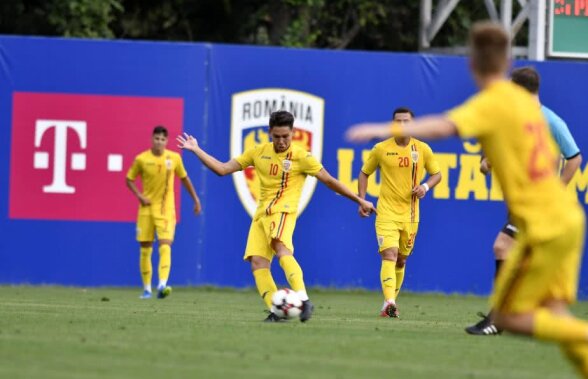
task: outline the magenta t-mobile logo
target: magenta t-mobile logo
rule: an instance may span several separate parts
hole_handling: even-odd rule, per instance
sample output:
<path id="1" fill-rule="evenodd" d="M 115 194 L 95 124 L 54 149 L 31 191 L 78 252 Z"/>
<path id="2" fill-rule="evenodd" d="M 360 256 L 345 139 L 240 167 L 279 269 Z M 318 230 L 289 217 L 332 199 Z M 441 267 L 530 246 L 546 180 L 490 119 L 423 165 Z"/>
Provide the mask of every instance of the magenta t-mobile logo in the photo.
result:
<path id="1" fill-rule="evenodd" d="M 76 171 L 84 171 L 86 168 L 86 153 L 74 152 L 69 156 L 67 148 L 68 144 L 68 129 L 74 132 L 78 140 L 80 148 L 84 151 L 87 147 L 87 121 L 47 120 L 37 120 L 35 124 L 35 148 L 38 149 L 42 147 L 43 137 L 46 131 L 53 129 L 54 134 L 53 143 L 53 152 L 41 151 L 35 151 L 34 156 L 33 165 L 35 169 L 49 169 L 50 165 L 50 156 L 52 153 L 53 159 L 52 179 L 51 184 L 43 186 L 43 192 L 48 193 L 72 194 L 76 192 L 75 186 L 68 184 L 67 179 L 68 158 L 70 156 L 69 169 Z M 123 161 L 123 156 L 120 154 L 111 153 L 107 155 L 106 167 L 107 171 L 113 172 L 122 171 Z"/>
<path id="2" fill-rule="evenodd" d="M 75 193 L 75 187 L 68 185 L 66 180 L 67 168 L 67 134 L 68 128 L 72 129 L 79 139 L 81 149 L 86 149 L 87 145 L 87 125 L 85 121 L 44 120 L 37 120 L 35 127 L 35 148 L 40 148 L 43 136 L 47 130 L 54 129 L 53 164 L 53 172 L 51 184 L 43 186 L 43 192 L 50 193 Z M 34 155 L 34 169 L 49 169 L 49 152 L 41 151 L 36 151 Z M 86 166 L 86 153 L 73 153 L 71 156 L 71 170 L 85 170 Z"/>
<path id="3" fill-rule="evenodd" d="M 183 99 L 179 98 L 165 98 L 45 93 L 15 92 L 13 96 L 13 111 L 10 180 L 9 217 L 14 218 L 63 220 L 132 221 L 136 218 L 137 202 L 125 186 L 125 174 L 136 155 L 150 148 L 152 131 L 155 125 L 166 125 L 171 138 L 182 132 Z M 170 143 L 168 147 L 174 150 L 174 144 Z"/>

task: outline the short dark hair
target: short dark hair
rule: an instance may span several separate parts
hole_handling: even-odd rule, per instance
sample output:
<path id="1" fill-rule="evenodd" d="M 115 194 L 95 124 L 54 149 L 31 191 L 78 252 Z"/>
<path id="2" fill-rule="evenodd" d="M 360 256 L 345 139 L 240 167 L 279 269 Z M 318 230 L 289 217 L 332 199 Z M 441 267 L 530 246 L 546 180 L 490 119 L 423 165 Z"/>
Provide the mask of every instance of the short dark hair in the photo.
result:
<path id="1" fill-rule="evenodd" d="M 158 134 L 162 134 L 166 137 L 168 137 L 168 131 L 164 126 L 158 125 L 153 129 L 153 133 L 151 134 L 155 135 Z"/>
<path id="2" fill-rule="evenodd" d="M 414 119 L 414 114 L 412 110 L 410 108 L 406 107 L 399 107 L 395 109 L 393 113 L 393 118 L 399 113 L 409 113 Z"/>
<path id="3" fill-rule="evenodd" d="M 533 66 L 526 66 L 525 67 L 517 68 L 512 71 L 511 76 L 511 80 L 516 84 L 524 88 L 533 94 L 537 94 L 539 90 L 540 84 L 540 77 L 538 73 Z"/>
<path id="4" fill-rule="evenodd" d="M 269 127 L 271 129 L 276 126 L 288 126 L 292 130 L 294 123 L 294 116 L 289 112 L 282 110 L 274 112 L 270 114 Z"/>
<path id="5" fill-rule="evenodd" d="M 506 70 L 508 66 L 508 61 L 510 45 L 510 37 L 504 28 L 499 24 L 487 21 L 475 23 L 470 32 L 469 39 L 470 57 L 474 70 L 481 75 L 496 74 Z"/>

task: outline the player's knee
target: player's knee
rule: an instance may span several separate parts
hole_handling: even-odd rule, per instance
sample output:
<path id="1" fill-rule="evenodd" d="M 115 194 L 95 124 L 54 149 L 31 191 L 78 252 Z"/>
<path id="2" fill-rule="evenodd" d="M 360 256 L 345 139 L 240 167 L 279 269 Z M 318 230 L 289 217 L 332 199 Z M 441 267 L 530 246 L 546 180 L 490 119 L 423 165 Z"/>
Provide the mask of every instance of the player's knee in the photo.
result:
<path id="1" fill-rule="evenodd" d="M 400 268 L 400 269 L 405 267 L 406 263 L 407 256 L 398 255 L 398 257 L 396 263 L 396 268 Z"/>
<path id="2" fill-rule="evenodd" d="M 383 260 L 396 261 L 397 261 L 398 257 L 398 249 L 394 248 L 389 248 L 391 249 L 386 249 L 380 252 L 381 255 Z"/>
<path id="3" fill-rule="evenodd" d="M 255 271 L 259 269 L 269 268 L 269 262 L 268 260 L 261 257 L 256 256 L 252 256 L 250 259 L 251 267 L 252 271 Z"/>

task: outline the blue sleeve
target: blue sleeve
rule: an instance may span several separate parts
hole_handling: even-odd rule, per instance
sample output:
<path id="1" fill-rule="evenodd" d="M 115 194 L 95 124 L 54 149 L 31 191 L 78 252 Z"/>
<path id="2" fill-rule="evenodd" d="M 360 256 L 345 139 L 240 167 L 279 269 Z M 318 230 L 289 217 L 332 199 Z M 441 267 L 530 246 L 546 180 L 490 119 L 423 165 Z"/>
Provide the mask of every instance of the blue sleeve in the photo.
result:
<path id="1" fill-rule="evenodd" d="M 561 152 L 565 159 L 570 159 L 578 155 L 580 151 L 574 139 L 571 134 L 567 125 L 555 112 L 544 106 L 542 106 L 542 111 L 549 125 L 550 130 Z"/>

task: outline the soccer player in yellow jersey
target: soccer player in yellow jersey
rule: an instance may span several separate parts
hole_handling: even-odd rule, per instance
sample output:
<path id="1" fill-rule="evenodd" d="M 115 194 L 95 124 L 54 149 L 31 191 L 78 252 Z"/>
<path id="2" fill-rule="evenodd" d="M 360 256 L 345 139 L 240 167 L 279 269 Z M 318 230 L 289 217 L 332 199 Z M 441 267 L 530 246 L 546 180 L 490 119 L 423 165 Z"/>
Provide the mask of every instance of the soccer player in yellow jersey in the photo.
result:
<path id="1" fill-rule="evenodd" d="M 575 195 L 566 190 L 556 173 L 557 151 L 536 99 L 523 88 L 507 80 L 506 75 L 509 64 L 510 37 L 500 25 L 485 22 L 475 24 L 470 33 L 470 67 L 480 92 L 445 115 L 424 117 L 408 125 L 393 124 L 388 133 L 392 135 L 422 138 L 442 138 L 457 134 L 464 138 L 477 138 L 490 162 L 500 183 L 514 223 L 519 229 L 517 243 L 499 273 L 491 300 L 494 311 L 493 316 L 498 327 L 508 331 L 558 343 L 584 378 L 588 378 L 588 323 L 573 317 L 569 312 L 568 304 L 576 300 L 580 264 L 585 232 L 585 215 Z M 348 138 L 356 140 L 373 137 L 374 131 L 385 136 L 380 127 L 363 125 L 349 131 Z"/>
<path id="2" fill-rule="evenodd" d="M 382 261 L 380 276 L 384 299 L 380 315 L 384 317 L 399 317 L 396 300 L 404 279 L 407 259 L 413 249 L 420 219 L 419 200 L 425 196 L 428 191 L 439 183 L 441 179 L 440 168 L 431 149 L 426 143 L 410 137 L 395 137 L 376 144 L 370 153 L 360 172 L 358 182 L 358 193 L 360 197 L 365 198 L 369 176 L 379 167 L 381 175 L 381 185 L 377 208 L 378 212 L 375 224 L 377 240 Z M 403 123 L 411 121 L 414 113 L 408 108 L 401 107 L 394 110 L 393 116 L 394 122 Z M 426 172 L 431 176 L 421 184 Z M 360 216 L 367 216 L 360 207 Z"/>
<path id="3" fill-rule="evenodd" d="M 162 126 L 156 126 L 152 134 L 152 147 L 137 156 L 127 174 L 126 181 L 127 186 L 140 202 L 137 223 L 137 240 L 140 245 L 140 268 L 144 289 L 141 299 L 151 299 L 152 264 L 151 263 L 152 247 L 156 231 L 159 244 L 159 270 L 158 298 L 164 298 L 171 293 L 171 287 L 167 286 L 171 265 L 171 247 L 174 237 L 176 222 L 174 195 L 174 177 L 178 175 L 194 202 L 194 213 L 199 214 L 201 210 L 200 201 L 184 167 L 181 157 L 178 153 L 166 149 L 168 138 L 168 130 Z M 138 176 L 141 176 L 142 192 L 135 186 L 135 181 Z"/>
<path id="4" fill-rule="evenodd" d="M 277 289 L 270 270 L 271 261 L 276 255 L 291 288 L 298 293 L 303 301 L 303 309 L 299 319 L 304 323 L 312 316 L 313 308 L 305 288 L 302 270 L 293 255 L 294 249 L 292 242 L 292 237 L 296 222 L 299 199 L 307 175 L 314 176 L 332 190 L 358 203 L 366 215 L 376 211 L 373 204 L 355 195 L 343 184 L 331 176 L 315 158 L 303 148 L 292 144 L 294 116 L 286 111 L 277 111 L 270 114 L 269 131 L 272 141 L 246 150 L 242 155 L 223 163 L 205 152 L 198 144 L 195 138 L 186 134 L 178 137 L 179 147 L 194 152 L 202 163 L 218 175 L 225 176 L 253 165 L 260 179 L 260 197 L 257 210 L 251 224 L 244 259 L 250 262 L 256 286 L 267 307 L 271 310 L 271 297 Z M 266 322 L 277 322 L 281 319 L 271 311 Z"/>

